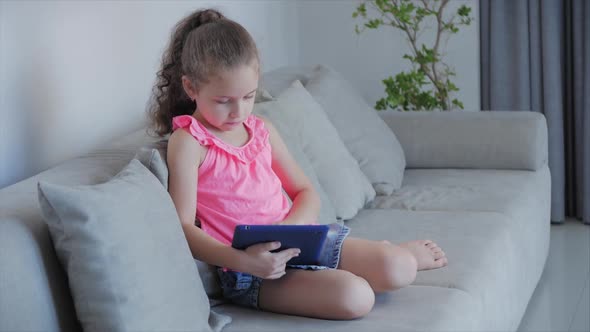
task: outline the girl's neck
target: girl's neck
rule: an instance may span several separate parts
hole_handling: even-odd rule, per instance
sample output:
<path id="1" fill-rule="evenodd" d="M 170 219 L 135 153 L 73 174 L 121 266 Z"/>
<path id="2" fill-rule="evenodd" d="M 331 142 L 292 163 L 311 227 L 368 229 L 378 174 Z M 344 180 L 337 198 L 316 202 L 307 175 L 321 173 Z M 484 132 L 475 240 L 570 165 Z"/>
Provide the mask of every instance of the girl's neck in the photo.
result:
<path id="1" fill-rule="evenodd" d="M 209 132 L 222 141 L 228 144 L 235 146 L 240 147 L 246 144 L 251 138 L 249 133 L 244 123 L 243 123 L 238 127 L 230 131 L 222 131 L 208 123 L 206 119 L 196 110 L 192 115 L 195 119 L 201 123 Z"/>

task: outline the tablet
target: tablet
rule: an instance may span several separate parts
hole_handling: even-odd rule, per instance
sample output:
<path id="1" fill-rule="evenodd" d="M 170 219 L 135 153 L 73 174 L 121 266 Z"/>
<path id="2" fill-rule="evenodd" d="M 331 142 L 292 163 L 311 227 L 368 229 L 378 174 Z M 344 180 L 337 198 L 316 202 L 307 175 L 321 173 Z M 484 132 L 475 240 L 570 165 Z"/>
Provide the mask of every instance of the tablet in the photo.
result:
<path id="1" fill-rule="evenodd" d="M 279 251 L 291 248 L 299 248 L 301 251 L 299 256 L 293 258 L 286 263 L 290 265 L 319 265 L 320 256 L 329 230 L 329 225 L 240 225 L 235 228 L 232 246 L 237 249 L 244 249 L 252 245 L 260 243 L 278 241 L 281 243 L 281 247 L 273 252 Z"/>

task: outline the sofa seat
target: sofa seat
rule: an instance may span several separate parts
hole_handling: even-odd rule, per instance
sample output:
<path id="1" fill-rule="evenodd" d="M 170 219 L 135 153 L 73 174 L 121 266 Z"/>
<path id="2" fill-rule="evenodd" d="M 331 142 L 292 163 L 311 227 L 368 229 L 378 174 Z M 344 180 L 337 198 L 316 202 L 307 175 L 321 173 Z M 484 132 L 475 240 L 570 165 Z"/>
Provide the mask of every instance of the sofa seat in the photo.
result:
<path id="1" fill-rule="evenodd" d="M 215 307 L 216 312 L 232 316 L 232 323 L 225 328 L 223 332 L 241 332 L 245 331 L 268 332 L 296 332 L 303 331 L 344 332 L 370 331 L 375 332 L 406 331 L 472 331 L 481 330 L 478 325 L 481 321 L 482 314 L 480 301 L 464 291 L 457 289 L 419 285 L 415 285 L 390 293 L 386 293 L 377 295 L 374 309 L 367 315 L 360 319 L 349 321 L 334 321 L 292 316 L 241 308 L 233 305 L 223 305 Z"/>
<path id="2" fill-rule="evenodd" d="M 368 316 L 358 321 L 331 323 L 325 326 L 323 321 L 256 312 L 262 319 L 240 321 L 240 316 L 251 317 L 252 311 L 228 305 L 221 306 L 220 312 L 229 313 L 234 319 L 234 327 L 239 326 L 241 330 L 274 331 L 287 321 L 302 327 L 304 323 L 310 330 L 363 330 L 380 331 L 375 324 L 383 317 L 379 326 L 383 331 L 474 330 L 505 331 L 517 329 L 545 263 L 549 246 L 548 229 L 549 223 L 542 218 L 548 215 L 549 199 L 546 189 L 549 179 L 547 167 L 540 171 L 443 169 L 408 169 L 404 176 L 404 186 L 390 196 L 378 196 L 374 205 L 387 207 L 361 210 L 355 218 L 345 223 L 352 228 L 352 236 L 397 243 L 419 239 L 433 239 L 445 250 L 450 264 L 445 268 L 419 272 L 412 287 L 387 294 L 380 294 L 373 310 Z M 417 311 L 411 304 L 420 303 L 425 290 L 433 297 L 428 307 L 422 308 L 424 315 L 420 321 L 404 319 L 398 326 L 390 315 L 415 316 Z M 459 313 L 462 319 L 471 318 L 459 324 L 453 317 Z M 448 315 L 449 321 L 437 321 L 438 315 Z M 464 299 L 465 303 L 454 301 L 458 298 Z M 371 321 L 364 327 L 363 320 Z"/>
<path id="3" fill-rule="evenodd" d="M 408 211 L 392 209 L 365 209 L 346 224 L 352 228 L 351 236 L 366 238 L 374 240 L 387 240 L 396 243 L 418 239 L 433 239 L 444 249 L 450 264 L 445 268 L 420 272 L 412 286 L 394 292 L 379 294 L 373 311 L 362 319 L 350 322 L 331 322 L 258 312 L 229 305 L 216 306 L 216 311 L 229 314 L 234 320 L 227 331 L 275 331 L 279 329 L 289 331 L 293 322 L 300 328 L 292 330 L 329 331 L 389 331 L 501 331 L 516 330 L 537 282 L 546 256 L 538 253 L 547 251 L 549 242 L 539 242 L 536 233 L 545 227 L 545 223 L 530 221 L 519 222 L 499 212 L 453 211 Z M 519 232 L 519 223 L 528 223 L 532 232 Z M 398 321 L 391 316 L 407 317 Z M 250 319 L 251 315 L 260 316 L 255 320 Z M 420 309 L 413 306 L 418 303 L 422 303 Z M 416 317 L 417 312 L 422 312 L 424 316 Z M 448 320 L 436 319 L 444 316 Z"/>
<path id="4" fill-rule="evenodd" d="M 499 310 L 497 315 L 488 315 L 487 317 L 504 317 L 504 321 L 489 319 L 485 327 L 491 330 L 516 330 L 527 304 L 523 299 L 530 298 L 542 272 L 549 248 L 549 221 L 544 219 L 550 212 L 550 194 L 545 188 L 550 186 L 550 169 L 546 166 L 536 172 L 517 170 L 447 169 L 407 169 L 404 175 L 404 186 L 392 196 L 379 196 L 371 206 L 393 208 L 409 211 L 421 211 L 422 217 L 418 228 L 411 228 L 415 233 L 408 239 L 393 238 L 395 242 L 424 237 L 418 230 L 427 233 L 439 229 L 430 236 L 441 245 L 449 256 L 450 264 L 448 268 L 420 273 L 415 283 L 463 289 L 482 298 L 486 312 Z M 361 232 L 359 236 L 371 237 L 371 233 L 380 234 L 391 234 L 403 225 L 385 225 L 392 228 L 363 232 L 357 220 L 350 222 L 354 230 Z M 413 220 L 411 212 L 406 216 L 397 216 L 403 220 Z M 423 225 L 424 220 L 446 211 L 431 221 Z M 461 265 L 452 265 L 453 255 Z M 499 287 L 481 287 L 482 284 L 495 285 Z M 380 220 L 377 214 L 368 219 Z M 384 226 L 381 221 L 375 221 L 376 225 Z M 449 218 L 448 213 L 458 216 Z M 472 251 L 463 248 L 477 248 Z"/>
<path id="5" fill-rule="evenodd" d="M 390 196 L 379 196 L 371 205 L 375 207 L 427 212 L 446 211 L 465 216 L 471 211 L 479 213 L 462 223 L 463 217 L 453 220 L 441 217 L 437 223 L 444 225 L 439 234 L 433 234 L 433 239 L 438 241 L 450 256 L 448 260 L 453 261 L 453 245 L 463 248 L 472 247 L 464 241 L 474 239 L 468 229 L 475 227 L 476 240 L 473 244 L 477 250 L 460 253 L 458 261 L 470 268 L 455 270 L 457 267 L 419 274 L 416 283 L 421 283 L 445 286 L 444 282 L 449 281 L 448 287 L 458 287 L 471 292 L 478 290 L 484 302 L 493 303 L 504 314 L 487 317 L 506 317 L 504 323 L 490 318 L 488 329 L 496 330 L 515 330 L 528 304 L 523 300 L 531 296 L 542 272 L 549 249 L 549 222 L 548 217 L 550 209 L 550 170 L 546 165 L 536 172 L 517 170 L 448 169 L 407 169 L 404 176 L 404 187 Z M 480 218 L 483 212 L 496 216 L 497 224 L 486 225 Z M 493 284 L 510 286 L 502 290 L 481 287 L 482 281 L 488 279 Z M 460 242 L 446 243 L 442 242 L 446 233 Z M 491 255 L 486 261 L 485 255 L 478 256 L 482 250 L 489 250 Z M 390 231 L 384 230 L 375 234 L 391 234 L 396 228 L 392 227 Z M 511 301 L 502 300 L 503 295 Z M 482 262 L 484 266 L 474 268 Z M 501 241 L 496 244 L 489 241 Z M 444 276 L 452 271 L 452 275 Z M 488 271 L 487 266 L 493 269 Z"/>
<path id="6" fill-rule="evenodd" d="M 520 232 L 519 222 L 500 213 L 494 212 L 450 211 L 408 211 L 388 209 L 362 210 L 356 218 L 348 222 L 352 230 L 351 236 L 362 237 L 377 240 L 387 239 L 393 243 L 397 243 L 417 239 L 433 239 L 445 250 L 450 264 L 442 269 L 419 272 L 414 285 L 423 285 L 462 290 L 466 292 L 479 302 L 485 315 L 482 316 L 482 331 L 501 331 L 516 330 L 525 311 L 528 301 L 533 292 L 544 263 L 545 255 L 541 254 L 548 250 L 549 241 L 539 241 L 538 231 L 545 227 L 545 223 L 528 222 L 531 232 Z"/>

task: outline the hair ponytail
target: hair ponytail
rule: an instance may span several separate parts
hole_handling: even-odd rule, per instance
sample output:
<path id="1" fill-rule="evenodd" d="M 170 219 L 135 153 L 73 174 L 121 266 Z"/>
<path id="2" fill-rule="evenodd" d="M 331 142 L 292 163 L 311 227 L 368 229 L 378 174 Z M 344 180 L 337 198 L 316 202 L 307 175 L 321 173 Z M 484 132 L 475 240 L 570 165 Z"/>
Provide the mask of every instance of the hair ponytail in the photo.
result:
<path id="1" fill-rule="evenodd" d="M 152 96 L 148 110 L 149 117 L 151 121 L 153 131 L 160 136 L 164 136 L 172 131 L 172 118 L 177 115 L 192 114 L 196 107 L 195 102 L 188 97 L 183 88 L 181 78 L 184 74 L 182 60 L 183 50 L 187 39 L 191 32 L 203 25 L 223 19 L 225 18 L 220 12 L 211 9 L 195 11 L 179 22 L 174 28 L 169 45 L 163 55 L 161 69 L 158 71 L 156 83 L 152 90 Z"/>

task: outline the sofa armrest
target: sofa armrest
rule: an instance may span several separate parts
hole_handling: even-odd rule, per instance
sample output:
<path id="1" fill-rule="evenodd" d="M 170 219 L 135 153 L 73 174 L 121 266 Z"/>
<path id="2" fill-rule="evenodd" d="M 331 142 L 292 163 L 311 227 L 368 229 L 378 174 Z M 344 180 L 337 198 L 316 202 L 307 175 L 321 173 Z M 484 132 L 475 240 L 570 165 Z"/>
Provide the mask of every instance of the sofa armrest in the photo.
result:
<path id="1" fill-rule="evenodd" d="M 538 170 L 547 163 L 548 157 L 547 126 L 544 115 L 536 112 L 486 111 L 479 112 L 461 111 L 439 112 L 408 112 L 386 111 L 379 114 L 394 132 L 403 148 L 408 168 L 472 168 Z"/>

